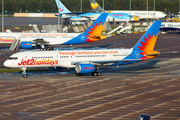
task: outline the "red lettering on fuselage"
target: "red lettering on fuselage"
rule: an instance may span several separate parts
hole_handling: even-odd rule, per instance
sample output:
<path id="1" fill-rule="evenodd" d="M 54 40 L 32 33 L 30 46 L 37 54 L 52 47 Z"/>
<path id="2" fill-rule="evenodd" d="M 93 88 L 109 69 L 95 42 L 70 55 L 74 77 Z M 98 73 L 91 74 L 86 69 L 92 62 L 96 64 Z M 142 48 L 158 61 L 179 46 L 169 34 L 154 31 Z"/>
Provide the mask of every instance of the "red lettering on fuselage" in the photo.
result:
<path id="1" fill-rule="evenodd" d="M 29 65 L 27 66 L 36 65 L 52 65 L 50 66 L 57 65 L 58 64 L 58 60 L 42 59 L 43 60 L 31 59 L 26 60 L 22 59 L 20 63 L 18 63 L 18 66 L 22 66 Z"/>
<path id="2" fill-rule="evenodd" d="M 123 14 L 113 14 L 113 16 L 123 16 Z"/>

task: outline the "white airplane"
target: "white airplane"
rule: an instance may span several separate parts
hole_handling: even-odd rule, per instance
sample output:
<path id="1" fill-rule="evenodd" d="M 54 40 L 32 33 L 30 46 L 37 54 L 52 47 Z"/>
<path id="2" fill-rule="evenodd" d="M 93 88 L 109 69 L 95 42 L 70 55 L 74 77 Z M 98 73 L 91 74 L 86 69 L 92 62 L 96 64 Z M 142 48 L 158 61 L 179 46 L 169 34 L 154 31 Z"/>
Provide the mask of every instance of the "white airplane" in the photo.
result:
<path id="1" fill-rule="evenodd" d="M 102 12 L 97 12 L 81 13 L 73 13 L 68 10 L 62 3 L 60 0 L 55 0 L 58 8 L 59 10 L 60 15 L 59 17 L 69 20 L 74 21 L 86 21 L 93 20 L 97 19 Z M 117 13 L 109 13 L 107 18 L 106 21 L 114 21 L 112 20 L 120 22 L 123 21 L 128 21 L 130 20 L 130 16 L 129 13 L 122 13 L 124 12 L 120 13 L 121 12 Z M 131 16 L 131 21 L 138 21 L 138 18 L 136 17 Z"/>
<path id="2" fill-rule="evenodd" d="M 24 48 L 28 49 L 29 48 L 34 48 L 38 45 L 40 45 L 43 50 L 45 49 L 45 46 L 51 47 L 49 46 L 59 44 L 65 45 L 69 45 L 87 43 L 101 40 L 106 38 L 106 36 L 102 35 L 101 34 L 102 31 L 105 24 L 106 19 L 108 15 L 108 13 L 104 13 L 96 19 L 96 20 L 85 32 L 81 33 L 23 33 L 19 32 L 5 33 L 0 33 L 0 43 L 12 43 L 14 39 L 19 39 L 20 41 L 21 47 Z"/>
<path id="3" fill-rule="evenodd" d="M 155 21 L 145 34 L 142 37 L 133 48 L 127 49 L 108 49 L 86 50 L 68 50 L 46 51 L 29 51 L 19 52 L 12 55 L 4 62 L 4 66 L 12 68 L 19 68 L 23 70 L 23 77 L 27 77 L 26 70 L 27 68 L 46 67 L 58 67 L 71 68 L 75 68 L 76 74 L 78 75 L 87 73 L 91 73 L 94 76 L 98 76 L 102 74 L 98 71 L 99 66 L 105 65 L 110 66 L 116 66 L 135 63 L 153 58 L 161 54 L 159 53 L 161 52 L 154 51 L 154 48 L 158 34 L 161 25 L 161 21 Z"/>
<path id="4" fill-rule="evenodd" d="M 167 15 L 166 14 L 160 11 L 149 11 L 135 10 L 131 10 L 131 12 L 128 10 L 105 10 L 105 13 L 106 12 L 112 11 L 110 12 L 115 13 L 124 13 L 131 14 L 133 16 L 138 16 L 140 20 L 141 19 L 154 19 L 154 16 L 156 20 L 157 19 L 163 18 Z M 99 5 L 95 0 L 88 0 L 90 1 L 90 5 L 91 5 L 93 11 L 102 11 L 100 12 L 104 11 Z"/>
<path id="5" fill-rule="evenodd" d="M 171 31 L 169 30 L 180 32 L 180 22 L 162 22 L 160 29 L 162 31 Z"/>

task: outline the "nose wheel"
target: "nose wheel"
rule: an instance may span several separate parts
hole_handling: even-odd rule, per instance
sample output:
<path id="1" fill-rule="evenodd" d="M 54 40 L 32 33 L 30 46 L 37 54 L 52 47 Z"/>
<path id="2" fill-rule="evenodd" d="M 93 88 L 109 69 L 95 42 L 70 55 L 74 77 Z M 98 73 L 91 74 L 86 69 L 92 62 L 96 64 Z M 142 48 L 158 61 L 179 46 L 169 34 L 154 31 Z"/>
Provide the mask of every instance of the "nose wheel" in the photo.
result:
<path id="1" fill-rule="evenodd" d="M 22 73 L 24 78 L 27 78 L 26 68 L 22 68 L 23 72 Z"/>
<path id="2" fill-rule="evenodd" d="M 24 74 L 23 77 L 26 78 L 27 78 L 27 74 Z"/>

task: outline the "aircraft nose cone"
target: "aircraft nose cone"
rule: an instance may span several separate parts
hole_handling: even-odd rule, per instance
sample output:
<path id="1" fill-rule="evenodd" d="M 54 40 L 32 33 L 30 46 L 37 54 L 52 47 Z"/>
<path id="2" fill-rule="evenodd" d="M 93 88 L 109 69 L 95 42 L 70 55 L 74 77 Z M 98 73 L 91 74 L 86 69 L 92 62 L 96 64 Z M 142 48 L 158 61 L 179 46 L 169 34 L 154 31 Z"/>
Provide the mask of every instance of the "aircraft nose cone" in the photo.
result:
<path id="1" fill-rule="evenodd" d="M 2 64 L 6 67 L 9 67 L 8 61 L 7 60 Z"/>

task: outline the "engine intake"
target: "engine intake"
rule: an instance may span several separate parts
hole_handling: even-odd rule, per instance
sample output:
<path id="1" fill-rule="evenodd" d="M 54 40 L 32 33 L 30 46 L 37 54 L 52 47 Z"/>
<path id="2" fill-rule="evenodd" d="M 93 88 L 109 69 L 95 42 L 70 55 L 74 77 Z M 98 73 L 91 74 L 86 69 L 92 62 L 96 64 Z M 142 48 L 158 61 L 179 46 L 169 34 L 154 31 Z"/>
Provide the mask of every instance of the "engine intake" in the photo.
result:
<path id="1" fill-rule="evenodd" d="M 29 42 L 25 41 L 27 42 L 21 42 L 21 47 L 26 49 L 36 47 L 36 44 L 32 43 L 33 42 Z"/>

